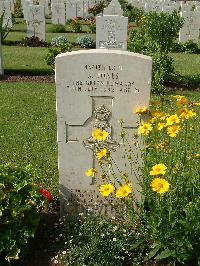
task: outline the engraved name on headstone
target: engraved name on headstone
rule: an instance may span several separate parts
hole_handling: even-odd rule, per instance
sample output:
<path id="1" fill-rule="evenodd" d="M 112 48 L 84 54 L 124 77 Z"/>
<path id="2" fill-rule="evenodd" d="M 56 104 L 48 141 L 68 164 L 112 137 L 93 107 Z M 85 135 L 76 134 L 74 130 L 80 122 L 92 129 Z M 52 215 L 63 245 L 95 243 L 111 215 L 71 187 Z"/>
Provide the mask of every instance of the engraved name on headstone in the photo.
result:
<path id="1" fill-rule="evenodd" d="M 99 181 L 85 176 L 85 171 L 89 168 L 95 168 L 99 170 L 93 144 L 92 131 L 98 128 L 107 130 L 110 134 L 108 144 L 111 149 L 116 149 L 112 156 L 115 161 L 118 168 L 122 171 L 128 172 L 130 179 L 134 184 L 136 196 L 139 197 L 136 190 L 137 186 L 137 178 L 139 178 L 139 167 L 142 162 L 139 151 L 136 149 L 134 154 L 137 159 L 134 163 L 135 170 L 131 173 L 127 166 L 128 161 L 126 159 L 122 160 L 124 153 L 124 146 L 119 136 L 121 130 L 119 119 L 125 120 L 123 126 L 127 132 L 127 138 L 130 143 L 133 143 L 133 134 L 137 131 L 138 116 L 132 112 L 137 108 L 149 105 L 152 61 L 150 57 L 125 51 L 95 49 L 97 50 L 79 51 L 63 54 L 56 56 L 56 79 L 57 101 L 57 130 L 59 173 L 61 200 L 61 214 L 83 212 L 88 208 L 101 213 L 112 213 L 106 202 L 99 194 L 97 186 Z"/>

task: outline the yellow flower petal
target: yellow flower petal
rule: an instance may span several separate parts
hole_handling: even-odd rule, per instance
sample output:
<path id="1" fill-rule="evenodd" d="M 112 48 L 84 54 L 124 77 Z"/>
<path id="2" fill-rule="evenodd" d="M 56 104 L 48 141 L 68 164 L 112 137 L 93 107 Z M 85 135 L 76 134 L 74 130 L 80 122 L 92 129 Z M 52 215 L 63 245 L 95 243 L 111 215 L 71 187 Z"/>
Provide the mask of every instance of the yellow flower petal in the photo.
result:
<path id="1" fill-rule="evenodd" d="M 164 194 L 165 192 L 169 191 L 170 184 L 169 183 L 166 179 L 160 178 L 156 178 L 151 182 L 151 186 L 152 190 L 160 194 Z"/>

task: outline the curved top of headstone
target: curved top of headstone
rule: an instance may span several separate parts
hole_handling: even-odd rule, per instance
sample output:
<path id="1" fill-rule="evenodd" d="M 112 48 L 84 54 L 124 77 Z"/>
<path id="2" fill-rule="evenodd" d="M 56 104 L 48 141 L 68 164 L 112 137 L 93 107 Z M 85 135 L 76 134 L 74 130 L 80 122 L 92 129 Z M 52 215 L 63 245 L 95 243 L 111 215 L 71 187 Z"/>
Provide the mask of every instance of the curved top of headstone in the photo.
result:
<path id="1" fill-rule="evenodd" d="M 105 8 L 103 12 L 103 15 L 117 15 L 121 16 L 123 15 L 123 11 L 119 2 L 117 1 L 119 0 L 112 0 L 110 4 L 109 3 L 108 7 Z"/>
<path id="2" fill-rule="evenodd" d="M 120 55 L 125 55 L 129 56 L 136 57 L 147 60 L 152 61 L 152 58 L 149 56 L 137 53 L 130 52 L 128 51 L 115 50 L 109 49 L 111 50 L 105 49 L 90 49 L 88 50 L 82 50 L 74 51 L 70 52 L 62 53 L 56 56 L 56 61 L 60 60 L 60 59 L 65 57 L 68 56 L 80 55 L 89 54 L 105 54 L 109 55 L 113 54 Z"/>

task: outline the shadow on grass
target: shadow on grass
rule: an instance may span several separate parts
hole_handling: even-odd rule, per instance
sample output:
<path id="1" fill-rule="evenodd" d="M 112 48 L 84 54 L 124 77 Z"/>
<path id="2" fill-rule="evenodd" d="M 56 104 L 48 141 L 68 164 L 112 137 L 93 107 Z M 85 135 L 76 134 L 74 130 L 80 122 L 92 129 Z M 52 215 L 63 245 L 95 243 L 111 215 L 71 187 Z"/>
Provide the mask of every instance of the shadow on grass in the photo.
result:
<path id="1" fill-rule="evenodd" d="M 199 75 L 183 76 L 179 74 L 175 73 L 176 74 L 172 74 L 167 82 L 165 82 L 165 85 L 172 87 L 179 87 L 187 89 L 195 89 L 200 88 L 200 75 Z"/>

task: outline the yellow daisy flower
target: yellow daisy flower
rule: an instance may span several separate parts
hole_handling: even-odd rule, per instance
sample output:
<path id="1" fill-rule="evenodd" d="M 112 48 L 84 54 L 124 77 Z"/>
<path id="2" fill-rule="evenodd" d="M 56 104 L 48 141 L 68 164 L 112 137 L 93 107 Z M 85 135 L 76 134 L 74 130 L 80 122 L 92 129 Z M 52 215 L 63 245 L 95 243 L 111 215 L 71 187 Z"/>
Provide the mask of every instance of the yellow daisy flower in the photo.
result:
<path id="1" fill-rule="evenodd" d="M 98 160 L 102 159 L 102 158 L 107 156 L 107 150 L 108 149 L 104 148 L 103 149 L 97 152 L 96 155 Z"/>
<path id="2" fill-rule="evenodd" d="M 137 108 L 135 111 L 136 114 L 141 115 L 145 115 L 149 113 L 149 109 L 148 111 L 147 107 L 142 107 L 144 108 Z"/>
<path id="3" fill-rule="evenodd" d="M 132 184 L 130 183 L 125 185 L 124 185 L 118 188 L 115 195 L 117 199 L 118 198 L 124 198 L 129 196 L 132 192 Z"/>
<path id="4" fill-rule="evenodd" d="M 97 172 L 97 170 L 93 168 L 89 168 L 91 169 L 88 169 L 85 173 L 86 176 L 90 177 L 94 177 L 94 176 Z"/>
<path id="5" fill-rule="evenodd" d="M 97 129 L 93 131 L 92 134 L 93 139 L 101 141 L 105 141 L 107 138 L 109 134 L 107 131 L 102 131 L 99 129 Z"/>
<path id="6" fill-rule="evenodd" d="M 175 98 L 177 100 L 176 105 L 178 106 L 187 105 L 188 103 L 188 101 L 185 96 L 177 95 L 172 97 Z"/>
<path id="7" fill-rule="evenodd" d="M 170 184 L 169 183 L 166 179 L 160 178 L 156 178 L 151 182 L 151 186 L 152 190 L 160 194 L 164 194 L 165 192 L 169 191 Z"/>
<path id="8" fill-rule="evenodd" d="M 151 172 L 150 170 L 150 175 L 154 175 L 152 176 L 159 175 L 164 175 L 166 172 L 167 166 L 166 168 L 165 164 L 157 164 L 153 166 Z"/>
<path id="9" fill-rule="evenodd" d="M 185 108 L 178 111 L 179 115 L 179 118 L 182 119 L 187 119 L 197 116 L 196 112 L 193 110 L 187 109 Z"/>
<path id="10" fill-rule="evenodd" d="M 110 184 L 105 184 L 100 186 L 99 191 L 102 196 L 107 197 L 111 194 L 114 190 L 115 189 L 113 185 L 109 183 Z"/>
<path id="11" fill-rule="evenodd" d="M 181 128 L 180 126 L 174 126 L 176 125 L 168 127 L 167 132 L 167 134 L 171 137 L 176 137 L 179 132 Z"/>
<path id="12" fill-rule="evenodd" d="M 160 122 L 159 124 L 158 122 L 157 129 L 160 131 L 164 128 L 166 127 L 166 123 Z"/>
<path id="13" fill-rule="evenodd" d="M 138 132 L 139 136 L 140 134 L 143 135 L 148 135 L 153 128 L 152 127 L 151 123 L 144 123 L 144 122 L 140 124 L 138 128 Z"/>
<path id="14" fill-rule="evenodd" d="M 180 123 L 180 120 L 177 114 L 169 116 L 166 120 L 166 125 L 169 126 L 173 125 L 175 123 Z"/>

